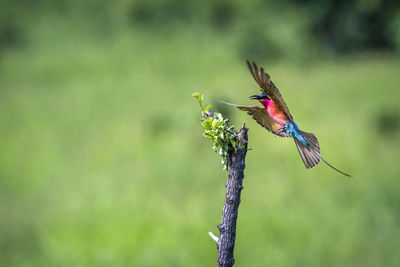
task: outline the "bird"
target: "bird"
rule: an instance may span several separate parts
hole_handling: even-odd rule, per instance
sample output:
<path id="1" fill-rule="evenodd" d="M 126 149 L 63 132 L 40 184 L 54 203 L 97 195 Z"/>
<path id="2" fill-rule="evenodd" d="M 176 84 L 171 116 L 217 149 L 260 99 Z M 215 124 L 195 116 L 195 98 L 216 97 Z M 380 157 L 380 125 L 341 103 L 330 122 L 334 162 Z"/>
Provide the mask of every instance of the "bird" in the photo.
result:
<path id="1" fill-rule="evenodd" d="M 311 133 L 303 131 L 299 128 L 290 112 L 288 107 L 278 89 L 272 81 L 270 75 L 265 72 L 263 68 L 264 67 L 258 68 L 257 64 L 253 62 L 252 64 L 247 60 L 247 64 L 251 74 L 261 89 L 261 94 L 249 96 L 251 100 L 258 100 L 262 105 L 262 107 L 254 105 L 248 106 L 231 104 L 240 110 L 246 112 L 253 117 L 254 120 L 273 134 L 280 137 L 288 137 L 293 139 L 302 160 L 306 168 L 312 168 L 319 164 L 321 161 L 336 171 L 346 176 L 352 176 L 336 168 L 323 159 L 320 154 L 320 148 L 319 143 L 315 135 Z"/>

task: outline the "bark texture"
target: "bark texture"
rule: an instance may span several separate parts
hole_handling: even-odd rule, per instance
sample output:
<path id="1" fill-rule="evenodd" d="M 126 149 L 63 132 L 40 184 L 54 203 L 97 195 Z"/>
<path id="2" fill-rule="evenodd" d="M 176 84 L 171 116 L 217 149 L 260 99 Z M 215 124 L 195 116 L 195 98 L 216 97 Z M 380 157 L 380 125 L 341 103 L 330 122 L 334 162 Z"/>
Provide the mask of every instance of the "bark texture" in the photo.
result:
<path id="1" fill-rule="evenodd" d="M 229 152 L 227 158 L 227 163 L 229 172 L 227 181 L 225 185 L 226 187 L 225 203 L 223 209 L 222 222 L 218 226 L 220 233 L 220 237 L 217 245 L 218 251 L 218 266 L 233 266 L 234 262 L 234 249 L 236 233 L 236 223 L 238 214 L 238 210 L 240 202 L 240 195 L 243 188 L 242 183 L 244 177 L 245 161 L 248 140 L 247 133 L 248 129 L 243 125 L 239 132 L 239 139 L 243 146 L 234 151 Z"/>

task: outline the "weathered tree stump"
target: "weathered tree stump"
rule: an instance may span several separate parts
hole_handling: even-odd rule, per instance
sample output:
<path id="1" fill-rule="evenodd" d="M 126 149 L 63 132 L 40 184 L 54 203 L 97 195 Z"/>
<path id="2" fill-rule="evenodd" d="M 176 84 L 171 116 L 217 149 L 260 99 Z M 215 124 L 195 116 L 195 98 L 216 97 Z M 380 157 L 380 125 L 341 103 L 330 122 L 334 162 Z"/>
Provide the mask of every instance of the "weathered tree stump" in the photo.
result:
<path id="1" fill-rule="evenodd" d="M 238 133 L 238 137 L 242 145 L 235 150 L 231 150 L 228 154 L 227 159 L 228 171 L 229 171 L 227 183 L 225 184 L 226 188 L 225 203 L 223 208 L 222 221 L 218 227 L 220 234 L 217 245 L 218 253 L 218 266 L 228 267 L 229 266 L 233 266 L 234 262 L 234 250 L 236 234 L 236 225 L 240 200 L 241 191 L 243 188 L 242 182 L 244 177 L 245 161 L 247 150 L 248 137 L 247 134 L 248 129 L 244 124 Z"/>

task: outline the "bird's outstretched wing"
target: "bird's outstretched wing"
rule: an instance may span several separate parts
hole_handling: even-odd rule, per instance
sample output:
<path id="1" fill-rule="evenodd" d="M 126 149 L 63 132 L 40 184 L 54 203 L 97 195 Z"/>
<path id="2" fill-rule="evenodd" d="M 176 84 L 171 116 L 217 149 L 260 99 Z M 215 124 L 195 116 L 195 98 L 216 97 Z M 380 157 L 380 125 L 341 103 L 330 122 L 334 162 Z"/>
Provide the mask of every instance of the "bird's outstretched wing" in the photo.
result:
<path id="1" fill-rule="evenodd" d="M 274 121 L 263 107 L 255 106 L 249 106 L 235 105 L 239 110 L 246 111 L 250 115 L 262 126 L 271 132 L 275 134 L 276 131 L 282 127 Z M 284 132 L 281 132 L 276 135 L 283 137 L 289 137 L 289 135 Z"/>
<path id="2" fill-rule="evenodd" d="M 252 75 L 260 87 L 262 92 L 263 92 L 269 96 L 279 108 L 282 112 L 283 111 L 290 121 L 293 121 L 293 118 L 289 111 L 289 110 L 280 93 L 278 89 L 271 80 L 269 75 L 265 72 L 263 68 L 258 69 L 257 65 L 253 62 L 253 64 L 251 64 L 247 59 L 247 64 Z"/>

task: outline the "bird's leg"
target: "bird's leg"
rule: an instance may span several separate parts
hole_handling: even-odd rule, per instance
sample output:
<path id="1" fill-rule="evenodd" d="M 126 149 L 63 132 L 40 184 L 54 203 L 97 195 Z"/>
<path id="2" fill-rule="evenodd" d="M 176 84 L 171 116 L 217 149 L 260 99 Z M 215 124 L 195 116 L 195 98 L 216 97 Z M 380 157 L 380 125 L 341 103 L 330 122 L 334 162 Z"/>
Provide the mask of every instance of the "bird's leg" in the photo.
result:
<path id="1" fill-rule="evenodd" d="M 281 133 L 284 132 L 286 132 L 286 127 L 282 127 L 280 128 L 273 133 L 277 136 Z"/>

